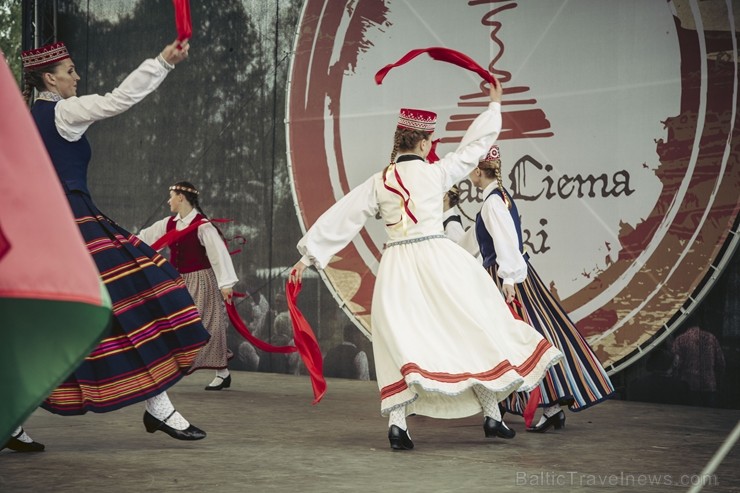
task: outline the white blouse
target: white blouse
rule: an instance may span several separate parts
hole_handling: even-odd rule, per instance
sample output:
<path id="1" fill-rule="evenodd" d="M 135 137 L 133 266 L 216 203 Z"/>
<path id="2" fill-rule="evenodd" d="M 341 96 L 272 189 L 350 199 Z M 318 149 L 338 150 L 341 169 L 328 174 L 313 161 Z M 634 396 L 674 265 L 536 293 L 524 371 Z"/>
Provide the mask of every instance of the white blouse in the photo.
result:
<path id="1" fill-rule="evenodd" d="M 212 223 L 208 222 L 197 227 L 198 240 L 205 249 L 209 261 L 216 277 L 219 289 L 233 287 L 238 281 L 230 255 L 223 240 Z M 137 235 L 141 240 L 150 245 L 166 234 L 166 226 L 171 217 L 167 217 L 140 231 Z M 175 227 L 179 231 L 190 225 L 199 212 L 195 208 L 183 218 L 178 213 Z"/>
<path id="2" fill-rule="evenodd" d="M 123 113 L 156 89 L 174 66 L 167 63 L 160 56 L 155 59 L 147 59 L 138 68 L 128 75 L 120 85 L 111 92 L 104 95 L 90 95 L 76 96 L 60 100 L 55 107 L 55 124 L 60 135 L 66 140 L 72 142 L 79 141 L 92 123 Z"/>
<path id="3" fill-rule="evenodd" d="M 468 175 L 485 155 L 499 134 L 501 127 L 501 107 L 499 102 L 491 102 L 488 109 L 481 113 L 471 124 L 457 149 L 433 164 L 418 159 L 397 162 L 394 171 L 388 173 L 390 185 L 411 191 L 408 207 L 416 222 L 407 214 L 398 197 L 384 187 L 382 171 L 376 173 L 343 197 L 319 217 L 299 242 L 297 246 L 305 265 L 313 265 L 321 269 L 326 267 L 334 254 L 343 248 L 362 228 L 367 220 L 380 212 L 386 224 L 386 231 L 389 241 L 393 241 L 444 233 L 442 195 L 453 185 Z M 404 187 L 395 182 L 395 171 L 401 177 Z"/>
<path id="4" fill-rule="evenodd" d="M 502 279 L 504 284 L 511 285 L 525 281 L 527 273 L 527 265 L 518 246 L 518 237 L 515 224 L 505 203 L 499 196 L 495 195 L 485 200 L 481 209 L 481 217 L 488 232 L 492 237 L 496 254 L 496 262 L 498 266 L 498 276 Z M 483 196 L 487 197 L 497 187 L 497 183 L 493 182 L 484 189 Z"/>
<path id="5" fill-rule="evenodd" d="M 450 220 L 445 228 L 445 233 L 448 238 L 457 243 L 462 239 L 465 233 L 465 230 L 460 222 L 454 220 Z M 454 215 L 459 215 L 458 211 L 455 206 L 443 212 L 443 225 L 445 220 Z"/>

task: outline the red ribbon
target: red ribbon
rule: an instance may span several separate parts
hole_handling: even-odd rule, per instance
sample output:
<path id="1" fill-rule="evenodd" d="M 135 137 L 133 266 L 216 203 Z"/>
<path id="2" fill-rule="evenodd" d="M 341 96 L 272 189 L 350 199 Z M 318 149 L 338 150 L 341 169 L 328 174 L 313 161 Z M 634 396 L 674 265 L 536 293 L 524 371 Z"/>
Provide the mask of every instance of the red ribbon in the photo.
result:
<path id="1" fill-rule="evenodd" d="M 450 63 L 474 72 L 481 76 L 484 80 L 492 84 L 495 84 L 493 75 L 478 64 L 470 57 L 458 51 L 442 47 L 431 47 L 429 48 L 411 50 L 396 62 L 385 66 L 376 73 L 375 78 L 376 83 L 380 85 L 386 75 L 391 69 L 405 64 L 422 53 L 426 53 L 435 60 Z"/>
<path id="2" fill-rule="evenodd" d="M 397 170 L 397 166 L 393 166 L 393 170 L 396 180 L 403 191 L 408 197 L 408 199 L 397 189 L 389 185 L 387 181 L 387 169 L 383 176 L 383 182 L 384 188 L 397 195 L 401 198 L 405 212 L 414 223 L 418 222 L 408 206 L 410 199 L 411 201 L 410 193 L 404 184 Z M 394 226 L 403 220 L 403 216 L 398 222 L 386 224 L 388 226 Z"/>
<path id="3" fill-rule="evenodd" d="M 323 360 L 320 348 L 317 340 L 312 329 L 296 305 L 297 297 L 301 289 L 301 284 L 288 281 L 286 283 L 286 295 L 290 316 L 293 326 L 294 336 L 294 340 L 303 361 L 310 375 L 314 396 L 313 404 L 317 404 L 322 398 L 326 391 L 326 382 L 323 373 Z"/>
<path id="4" fill-rule="evenodd" d="M 186 39 L 190 39 L 192 35 L 192 26 L 190 10 L 190 4 L 189 0 L 173 0 L 173 2 L 175 13 L 175 21 L 178 34 L 178 40 L 182 41 Z"/>
<path id="5" fill-rule="evenodd" d="M 432 164 L 440 160 L 440 159 L 436 153 L 437 144 L 439 143 L 441 139 L 436 139 L 432 141 L 432 143 L 431 148 L 427 156 L 427 161 L 431 164 Z"/>
<path id="6" fill-rule="evenodd" d="M 174 228 L 166 233 L 151 245 L 150 246 L 156 251 L 169 246 L 178 242 L 185 236 L 203 224 L 208 222 L 219 223 L 225 223 L 233 221 L 229 219 L 214 218 L 209 220 L 203 219 L 191 222 L 188 226 L 181 230 Z M 233 252 L 228 252 L 232 255 L 240 252 L 242 250 L 240 249 Z M 245 239 L 239 244 L 243 244 L 247 241 Z M 226 243 L 225 238 L 224 241 Z"/>
<path id="7" fill-rule="evenodd" d="M 267 352 L 282 353 L 290 353 L 298 351 L 297 347 L 292 345 L 286 346 L 274 346 L 257 338 L 253 335 L 239 315 L 234 304 L 232 303 L 225 303 L 227 313 L 232 324 L 239 334 L 243 336 L 246 340 L 259 349 Z M 234 293 L 234 296 L 239 297 L 240 293 Z"/>

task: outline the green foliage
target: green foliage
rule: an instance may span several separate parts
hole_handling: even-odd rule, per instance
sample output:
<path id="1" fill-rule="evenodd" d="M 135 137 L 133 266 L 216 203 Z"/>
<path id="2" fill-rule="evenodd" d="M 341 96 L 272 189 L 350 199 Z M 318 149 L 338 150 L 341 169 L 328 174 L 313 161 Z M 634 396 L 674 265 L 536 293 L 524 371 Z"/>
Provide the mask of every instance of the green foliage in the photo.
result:
<path id="1" fill-rule="evenodd" d="M 2 51 L 16 79 L 20 86 L 21 76 L 21 65 L 20 56 L 21 52 L 22 24 L 22 15 L 21 0 L 0 0 L 0 51 Z"/>

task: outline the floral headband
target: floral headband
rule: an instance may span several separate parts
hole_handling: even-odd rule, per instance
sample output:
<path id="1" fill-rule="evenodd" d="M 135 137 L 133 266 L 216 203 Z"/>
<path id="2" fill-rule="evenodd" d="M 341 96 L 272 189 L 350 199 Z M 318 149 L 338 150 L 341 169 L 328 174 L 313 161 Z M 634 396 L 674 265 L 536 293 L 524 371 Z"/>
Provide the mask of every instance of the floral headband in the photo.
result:
<path id="1" fill-rule="evenodd" d="M 200 193 L 197 190 L 179 185 L 174 185 L 169 187 L 170 192 L 171 191 L 180 192 L 188 192 L 197 195 Z"/>

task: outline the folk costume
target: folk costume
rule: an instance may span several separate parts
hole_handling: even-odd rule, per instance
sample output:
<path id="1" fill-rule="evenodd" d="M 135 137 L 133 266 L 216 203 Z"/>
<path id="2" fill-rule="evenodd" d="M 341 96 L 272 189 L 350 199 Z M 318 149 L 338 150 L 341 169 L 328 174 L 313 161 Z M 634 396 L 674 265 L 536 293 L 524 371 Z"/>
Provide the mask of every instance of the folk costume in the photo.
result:
<path id="1" fill-rule="evenodd" d="M 163 430 L 175 438 L 191 440 L 205 437 L 205 433 L 190 425 L 175 410 L 164 392 L 187 373 L 201 348 L 209 338 L 181 276 L 163 257 L 101 212 L 94 203 L 87 185 L 87 171 L 92 151 L 84 133 L 92 123 L 122 113 L 157 88 L 173 67 L 160 56 L 146 60 L 115 89 L 104 96 L 96 95 L 63 98 L 54 92 L 42 91 L 33 105 L 31 112 L 63 187 L 78 226 L 111 298 L 114 316 L 109 333 L 74 372 L 43 402 L 42 407 L 56 414 L 77 415 L 88 411 L 109 412 L 147 399 L 147 411 L 143 418 L 148 432 Z M 23 53 L 24 69 L 31 71 L 60 62 L 70 56 L 62 42 Z"/>
<path id="2" fill-rule="evenodd" d="M 559 303 L 532 267 L 527 253 L 523 253 L 522 232 L 518 208 L 508 193 L 495 178 L 483 191 L 484 200 L 481 210 L 476 216 L 475 231 L 484 267 L 500 288 L 505 284 L 513 285 L 520 305 L 515 305 L 518 314 L 564 354 L 564 359 L 550 368 L 540 386 L 541 400 L 539 406 L 547 408 L 545 418 L 553 418 L 550 423 L 560 428 L 564 423 L 564 416 L 558 404 L 567 404 L 572 411 L 579 411 L 602 401 L 614 393 L 614 388 L 600 362 Z M 522 415 L 528 403 L 529 395 L 518 391 L 505 401 L 506 411 Z M 497 145 L 493 145 L 479 167 L 484 168 L 486 163 L 496 162 L 500 167 L 500 153 Z"/>
<path id="3" fill-rule="evenodd" d="M 180 273 L 201 315 L 204 325 L 211 335 L 210 341 L 200 352 L 190 368 L 190 372 L 200 369 L 210 369 L 223 370 L 223 374 L 219 373 L 213 383 L 206 390 L 219 390 L 230 386 L 231 380 L 227 367 L 229 361 L 233 356 L 227 345 L 227 330 L 230 325 L 220 289 L 233 287 L 238 281 L 230 255 L 223 239 L 214 225 L 203 216 L 197 209 L 194 208 L 182 218 L 180 213 L 160 220 L 137 234 L 147 244 L 153 245 L 168 232 L 190 230 L 183 236 L 169 244 L 170 252 L 170 261 Z M 177 191 L 177 186 L 172 186 L 170 190 Z"/>
<path id="4" fill-rule="evenodd" d="M 413 448 L 404 430 L 405 416 L 412 413 L 440 418 L 461 418 L 485 411 L 486 416 L 496 419 L 497 403 L 516 389 L 532 389 L 561 354 L 528 325 L 514 319 L 495 285 L 473 258 L 444 235 L 441 196 L 475 167 L 497 136 L 501 127 L 500 103 L 494 102 L 471 124 L 458 149 L 432 165 L 416 154 L 402 154 L 383 171 L 376 173 L 341 199 L 321 216 L 297 244 L 304 264 L 325 268 L 333 256 L 359 232 L 367 220 L 379 213 L 385 222 L 388 239 L 377 273 L 372 302 L 372 339 L 382 415 L 391 415 L 389 437 L 393 448 Z M 433 132 L 436 114 L 421 110 L 402 109 L 397 127 Z M 392 418 L 400 412 L 400 422 Z"/>

